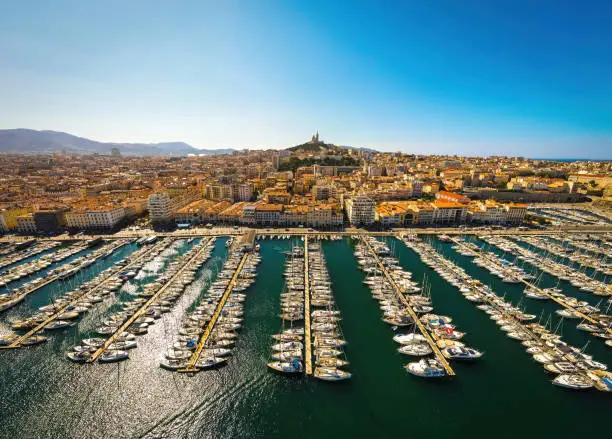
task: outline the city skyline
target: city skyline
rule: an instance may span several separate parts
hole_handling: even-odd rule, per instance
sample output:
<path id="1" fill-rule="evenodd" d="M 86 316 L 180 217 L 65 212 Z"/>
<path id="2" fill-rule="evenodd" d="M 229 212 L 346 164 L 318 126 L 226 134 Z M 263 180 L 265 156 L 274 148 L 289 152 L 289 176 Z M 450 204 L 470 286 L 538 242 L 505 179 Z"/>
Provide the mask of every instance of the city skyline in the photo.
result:
<path id="1" fill-rule="evenodd" d="M 421 154 L 450 154 L 476 156 L 502 155 L 538 158 L 575 158 L 610 159 L 612 140 L 612 84 L 608 48 L 612 35 L 604 19 L 612 11 L 604 2 L 593 2 L 584 10 L 546 2 L 489 7 L 483 2 L 458 6 L 442 1 L 418 5 L 390 4 L 383 8 L 361 3 L 351 9 L 346 3 L 247 2 L 202 3 L 186 2 L 178 6 L 162 2 L 107 3 L 104 7 L 66 2 L 40 3 L 34 8 L 14 3 L 1 18 L 0 81 L 2 128 L 24 128 L 62 131 L 102 142 L 156 142 L 183 141 L 197 148 L 281 149 L 305 142 L 318 128 L 324 140 L 336 144 Z"/>

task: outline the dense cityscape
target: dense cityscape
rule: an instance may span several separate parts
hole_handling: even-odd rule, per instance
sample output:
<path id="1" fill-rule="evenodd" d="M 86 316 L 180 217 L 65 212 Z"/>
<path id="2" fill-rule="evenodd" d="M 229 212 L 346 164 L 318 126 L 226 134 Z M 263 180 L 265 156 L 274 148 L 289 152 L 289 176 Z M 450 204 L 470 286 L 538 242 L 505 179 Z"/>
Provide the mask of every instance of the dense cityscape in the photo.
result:
<path id="1" fill-rule="evenodd" d="M 156 0 L 138 1 L 7 1 L 0 15 L 0 429 L 0 439 L 292 439 L 431 438 L 470 439 L 480 434 L 506 439 L 610 437 L 612 377 L 612 1 L 414 1 Z"/>
<path id="2" fill-rule="evenodd" d="M 107 154 L 79 155 L 60 153 L 40 155 L 4 155 L 1 166 L 0 230 L 6 233 L 41 234 L 65 232 L 111 232 L 140 219 L 148 219 L 154 228 L 190 227 L 197 225 L 236 225 L 256 227 L 286 227 L 339 228 L 346 226 L 385 228 L 409 226 L 468 225 L 519 225 L 526 221 L 528 203 L 579 203 L 596 199 L 604 210 L 612 193 L 611 162 L 581 161 L 562 162 L 513 157 L 489 157 L 423 156 L 399 153 L 381 153 L 366 149 L 343 148 L 323 142 L 316 133 L 308 143 L 281 150 L 244 150 L 222 155 L 137 157 L 122 155 L 118 147 Z"/>

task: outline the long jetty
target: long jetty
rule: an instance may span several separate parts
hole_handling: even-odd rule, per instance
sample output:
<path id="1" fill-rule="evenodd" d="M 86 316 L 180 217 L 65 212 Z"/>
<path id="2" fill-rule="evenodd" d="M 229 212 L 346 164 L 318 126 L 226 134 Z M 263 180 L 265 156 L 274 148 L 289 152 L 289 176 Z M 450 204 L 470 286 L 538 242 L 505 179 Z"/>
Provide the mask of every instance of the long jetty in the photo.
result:
<path id="1" fill-rule="evenodd" d="M 100 355 L 124 332 L 125 332 L 130 325 L 145 312 L 152 303 L 171 285 L 198 256 L 206 250 L 209 245 L 213 242 L 214 238 L 211 238 L 207 244 L 199 251 L 186 261 L 180 269 L 151 297 L 128 319 L 110 336 L 102 346 L 95 351 L 87 361 L 89 363 L 95 362 Z"/>
<path id="2" fill-rule="evenodd" d="M 61 278 L 62 273 L 58 273 L 58 274 L 49 278 L 43 282 L 36 285 L 21 293 L 8 301 L 1 306 L 3 307 L 0 312 L 5 311 L 15 306 L 26 298 L 27 296 L 52 283 Z M 121 243 L 112 249 L 114 250 L 121 247 L 125 245 L 125 243 Z M 96 257 L 96 261 L 104 256 L 101 254 Z"/>
<path id="3" fill-rule="evenodd" d="M 376 260 L 377 264 L 396 293 L 401 302 L 403 303 L 420 331 L 426 339 L 432 350 L 445 369 L 447 375 L 454 376 L 455 374 L 449 363 L 441 352 L 435 341 L 424 326 L 417 315 L 414 311 L 397 284 L 380 260 L 376 253 L 369 243 L 367 239 L 362 238 L 362 242 L 364 242 L 371 254 Z"/>
<path id="4" fill-rule="evenodd" d="M 309 248 L 308 246 L 309 242 L 307 233 L 304 237 L 304 311 L 305 333 L 304 337 L 305 353 L 305 370 L 307 375 L 312 375 L 312 354 L 311 331 L 311 322 L 310 299 L 310 287 L 309 264 Z"/>
<path id="5" fill-rule="evenodd" d="M 592 324 L 603 327 L 607 333 L 612 334 L 612 329 L 605 327 L 598 321 L 594 319 L 588 315 L 581 312 L 576 309 L 565 302 L 552 295 L 544 290 L 520 277 L 517 276 L 517 279 L 527 286 L 545 295 L 552 300 L 561 306 L 573 312 L 580 317 L 585 320 Z M 479 256 L 485 259 L 489 262 L 496 265 L 498 264 L 491 258 L 481 251 L 479 252 Z M 458 245 L 462 247 L 469 248 L 461 242 L 456 240 L 455 238 L 449 237 L 451 241 Z"/>
<path id="6" fill-rule="evenodd" d="M 64 313 L 72 307 L 84 297 L 101 289 L 117 274 L 129 268 L 138 262 L 156 248 L 158 246 L 152 246 L 128 264 L 128 265 L 121 267 L 110 274 L 99 284 L 95 287 L 84 292 L 75 297 L 71 302 L 50 316 L 45 320 L 21 336 L 17 337 L 13 342 L 6 346 L 0 346 L 0 349 L 10 349 L 22 347 L 22 343 L 43 329 L 45 326 L 59 318 Z"/>
<path id="7" fill-rule="evenodd" d="M 188 365 L 184 368 L 178 370 L 178 372 L 187 373 L 191 373 L 199 371 L 196 365 L 198 359 L 221 313 L 224 306 L 236 283 L 236 281 L 243 267 L 245 262 L 249 255 L 249 253 L 245 253 L 242 258 L 223 294 L 217 305 L 215 312 L 208 323 L 205 330 L 202 334 L 197 346 L 189 361 Z"/>

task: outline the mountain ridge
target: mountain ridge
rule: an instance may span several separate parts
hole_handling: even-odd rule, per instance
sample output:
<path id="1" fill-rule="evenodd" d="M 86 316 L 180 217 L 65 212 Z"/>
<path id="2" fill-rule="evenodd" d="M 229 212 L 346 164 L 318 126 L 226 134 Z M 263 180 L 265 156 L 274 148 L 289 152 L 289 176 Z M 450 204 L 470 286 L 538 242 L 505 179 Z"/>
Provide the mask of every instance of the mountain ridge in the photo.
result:
<path id="1" fill-rule="evenodd" d="M 134 156 L 177 155 L 198 155 L 229 154 L 235 150 L 231 148 L 215 149 L 198 149 L 184 142 L 133 143 L 125 142 L 100 142 L 60 131 L 48 130 L 35 130 L 23 128 L 0 130 L 0 153 L 35 154 L 55 153 L 63 151 L 76 154 L 101 154 L 106 155 L 110 154 L 112 148 L 119 148 L 121 155 Z"/>

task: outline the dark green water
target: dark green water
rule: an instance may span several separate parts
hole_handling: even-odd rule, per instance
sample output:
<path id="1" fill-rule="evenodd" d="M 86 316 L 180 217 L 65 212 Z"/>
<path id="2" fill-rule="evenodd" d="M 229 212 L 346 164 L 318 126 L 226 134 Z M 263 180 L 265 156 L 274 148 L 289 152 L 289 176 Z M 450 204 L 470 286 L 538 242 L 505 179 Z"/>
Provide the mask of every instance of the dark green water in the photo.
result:
<path id="1" fill-rule="evenodd" d="M 75 341 L 70 331 L 56 335 L 50 343 L 30 349 L 0 352 L 0 437 L 30 438 L 240 438 L 269 437 L 313 438 L 442 436 L 459 438 L 486 435 L 498 437 L 568 437 L 586 432 L 605 437 L 605 415 L 612 407 L 609 396 L 595 392 L 573 393 L 551 386 L 550 376 L 525 353 L 518 343 L 506 337 L 498 327 L 456 290 L 419 261 L 418 256 L 396 240 L 393 247 L 406 269 L 413 272 L 415 280 L 421 280 L 425 272 L 430 277 L 435 311 L 452 316 L 459 329 L 467 332 L 466 343 L 487 352 L 480 362 L 454 365 L 457 376 L 449 380 L 428 381 L 408 375 L 402 367 L 408 360 L 397 352 L 390 327 L 382 322 L 379 309 L 363 282 L 364 274 L 357 269 L 350 240 L 323 243 L 338 308 L 343 312 L 342 328 L 348 343 L 346 352 L 353 378 L 343 383 L 325 383 L 303 377 L 287 378 L 266 370 L 272 334 L 279 330 L 279 297 L 283 284 L 284 251 L 291 247 L 290 241 L 262 241 L 259 276 L 247 295 L 244 326 L 228 367 L 190 377 L 161 370 L 158 365 L 166 346 L 173 340 L 180 317 L 206 287 L 225 254 L 224 240 L 217 240 L 213 258 L 202 268 L 202 279 L 189 288 L 172 312 L 151 328 L 148 335 L 139 338 L 139 347 L 131 352 L 131 360 L 118 364 L 82 366 L 67 362 L 61 353 Z M 484 279 L 488 274 L 446 246 L 442 249 L 467 268 L 471 275 Z M 610 362 L 593 351 L 597 359 Z"/>

